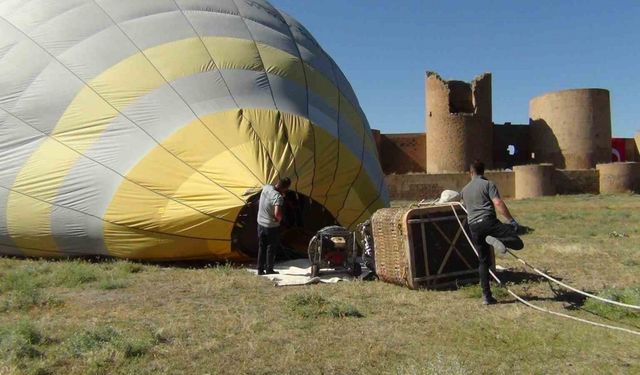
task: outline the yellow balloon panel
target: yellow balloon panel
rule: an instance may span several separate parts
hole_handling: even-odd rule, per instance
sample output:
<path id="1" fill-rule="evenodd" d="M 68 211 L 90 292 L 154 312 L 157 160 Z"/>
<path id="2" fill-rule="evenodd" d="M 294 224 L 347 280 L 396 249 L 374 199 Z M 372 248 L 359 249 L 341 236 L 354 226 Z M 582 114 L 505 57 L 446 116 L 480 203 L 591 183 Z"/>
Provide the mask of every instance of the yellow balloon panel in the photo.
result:
<path id="1" fill-rule="evenodd" d="M 280 117 L 282 125 L 286 129 L 287 140 L 292 151 L 295 156 L 294 160 L 295 182 L 294 188 L 298 192 L 314 198 L 313 193 L 314 182 L 318 173 L 318 164 L 323 162 L 315 158 L 317 151 L 315 142 L 319 128 L 314 126 L 305 118 L 286 113 L 281 113 Z"/>
<path id="2" fill-rule="evenodd" d="M 357 224 L 356 222 L 360 217 L 365 209 L 367 209 L 374 205 L 380 198 L 379 187 L 372 184 L 370 178 L 364 173 L 360 173 L 358 177 L 354 182 L 352 187 L 349 191 L 345 201 L 344 200 L 344 205 L 337 218 L 340 223 L 347 227 Z"/>
<path id="3" fill-rule="evenodd" d="M 260 184 L 231 189 L 214 185 L 202 176 L 234 176 L 236 172 L 255 171 L 274 182 L 277 175 L 292 177 L 292 185 L 313 185 L 315 192 L 311 197 L 319 202 L 323 202 L 334 217 L 339 215 L 339 222 L 348 225 L 347 221 L 356 219 L 372 203 L 361 197 L 376 197 L 377 188 L 365 173 L 360 173 L 360 160 L 346 147 L 320 128 L 312 126 L 306 118 L 273 110 L 234 110 L 204 116 L 201 122 L 193 122 L 166 139 L 132 169 L 127 178 L 151 189 L 147 190 L 125 179 L 114 197 L 105 216 L 105 220 L 122 226 L 107 225 L 104 235 L 109 254 L 118 255 L 125 249 L 120 242 L 133 236 L 136 240 L 137 255 L 146 259 L 172 257 L 166 249 L 157 253 L 156 245 L 164 249 L 170 241 L 183 241 L 174 239 L 167 242 L 171 235 L 198 238 L 200 242 L 188 242 L 191 254 L 210 254 L 211 240 L 228 239 L 238 215 L 251 194 L 261 188 Z M 203 123 L 219 134 L 228 148 L 199 146 L 191 150 L 176 150 L 179 145 L 197 144 L 203 133 Z M 196 170 L 177 165 L 167 152 L 168 147 L 173 149 L 194 166 L 199 166 Z M 246 175 L 237 181 L 227 180 L 230 185 L 248 181 Z M 320 169 L 314 160 L 314 155 L 323 158 Z M 142 239 L 145 232 L 151 237 L 147 242 Z M 161 191 L 165 196 L 151 193 Z M 238 164 L 237 160 L 242 160 L 245 166 Z M 256 149 L 263 149 L 263 154 L 258 153 Z M 231 253 L 222 253 L 224 258 Z M 238 159 L 230 157 L 232 152 Z M 150 246 L 146 250 L 140 246 Z"/>
<path id="4" fill-rule="evenodd" d="M 211 259 L 246 260 L 245 256 L 232 250 L 230 241 L 208 240 L 186 237 L 181 237 L 164 234 L 159 234 L 136 230 L 131 228 L 124 230 L 119 226 L 115 226 L 111 224 L 106 224 L 104 229 L 105 243 L 110 255 L 121 258 L 162 261 L 172 260 Z"/>

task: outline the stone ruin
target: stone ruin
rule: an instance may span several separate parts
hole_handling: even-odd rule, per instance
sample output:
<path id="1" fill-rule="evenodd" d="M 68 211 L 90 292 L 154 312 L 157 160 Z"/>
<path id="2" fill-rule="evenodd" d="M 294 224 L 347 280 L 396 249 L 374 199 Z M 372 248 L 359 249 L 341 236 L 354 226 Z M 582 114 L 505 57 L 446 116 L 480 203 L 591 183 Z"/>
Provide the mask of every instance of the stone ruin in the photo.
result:
<path id="1" fill-rule="evenodd" d="M 601 188 L 597 191 L 640 191 L 640 166 L 639 161 L 640 133 L 634 138 L 612 138 L 609 90 L 596 88 L 572 89 L 548 93 L 531 99 L 529 105 L 529 124 L 494 124 L 492 117 L 492 86 L 490 73 L 484 73 L 470 82 L 442 79 L 436 72 L 427 72 L 425 81 L 426 97 L 426 133 L 388 134 L 374 133 L 383 170 L 388 175 L 399 175 L 413 173 L 433 175 L 425 178 L 433 181 L 443 174 L 465 173 L 471 161 L 478 159 L 485 162 L 487 169 L 515 171 L 521 178 L 513 177 L 513 184 L 521 186 L 514 189 L 514 196 L 524 197 L 554 194 L 558 192 L 593 192 L 593 187 L 582 189 L 578 180 L 561 176 L 575 176 L 570 171 L 595 174 Z M 560 174 L 549 172 L 553 170 L 567 171 Z M 395 177 L 391 181 L 403 181 Z M 393 195 L 394 187 L 390 186 Z"/>

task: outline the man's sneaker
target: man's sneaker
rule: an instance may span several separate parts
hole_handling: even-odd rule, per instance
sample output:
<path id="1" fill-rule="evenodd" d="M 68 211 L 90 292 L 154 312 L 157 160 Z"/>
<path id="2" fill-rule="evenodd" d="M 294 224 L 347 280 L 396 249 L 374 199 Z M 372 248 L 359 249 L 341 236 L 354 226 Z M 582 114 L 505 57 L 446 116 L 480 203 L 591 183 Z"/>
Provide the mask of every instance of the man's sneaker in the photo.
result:
<path id="1" fill-rule="evenodd" d="M 483 296 L 482 300 L 482 304 L 485 305 L 492 305 L 497 303 L 497 300 L 492 296 Z"/>
<path id="2" fill-rule="evenodd" d="M 265 275 L 265 271 L 263 270 L 258 270 L 257 275 L 260 276 Z"/>
<path id="3" fill-rule="evenodd" d="M 278 274 L 280 273 L 274 270 L 267 270 L 265 274 L 267 275 L 274 274 Z"/>
<path id="4" fill-rule="evenodd" d="M 493 247 L 495 251 L 501 254 L 501 255 L 505 255 L 507 251 L 506 247 L 505 246 L 501 241 L 496 238 L 492 236 L 487 236 L 485 239 L 486 243 Z"/>

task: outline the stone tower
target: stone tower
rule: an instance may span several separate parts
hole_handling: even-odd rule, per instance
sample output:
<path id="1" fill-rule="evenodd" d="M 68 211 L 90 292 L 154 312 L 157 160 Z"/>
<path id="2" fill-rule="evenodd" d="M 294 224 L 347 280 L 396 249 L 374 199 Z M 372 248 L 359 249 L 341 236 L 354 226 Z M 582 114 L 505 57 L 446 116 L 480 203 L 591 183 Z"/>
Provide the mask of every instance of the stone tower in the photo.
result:
<path id="1" fill-rule="evenodd" d="M 426 165 L 427 173 L 436 173 L 459 172 L 467 171 L 471 162 L 475 159 L 482 160 L 489 169 L 492 165 L 493 126 L 492 121 L 492 92 L 491 73 L 486 73 L 478 76 L 470 83 L 459 81 L 445 81 L 436 72 L 426 72 L 426 117 L 427 139 Z"/>
<path id="2" fill-rule="evenodd" d="M 533 98 L 530 102 L 530 109 L 529 114 L 535 163 L 551 163 L 561 169 L 588 169 L 593 168 L 599 163 L 611 162 L 611 122 L 610 99 L 609 91 L 604 89 L 571 89 L 546 94 Z"/>

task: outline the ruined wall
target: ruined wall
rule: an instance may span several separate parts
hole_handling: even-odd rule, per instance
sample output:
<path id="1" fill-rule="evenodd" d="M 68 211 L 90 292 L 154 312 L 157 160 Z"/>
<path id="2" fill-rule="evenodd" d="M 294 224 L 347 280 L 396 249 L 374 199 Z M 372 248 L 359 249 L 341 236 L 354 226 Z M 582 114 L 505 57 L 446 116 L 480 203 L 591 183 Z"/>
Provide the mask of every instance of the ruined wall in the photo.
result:
<path id="1" fill-rule="evenodd" d="M 421 174 L 388 175 L 385 180 L 392 200 L 417 200 L 438 198 L 443 190 L 451 190 L 460 191 L 470 180 L 469 173 L 430 174 L 420 173 Z M 513 198 L 515 195 L 515 181 L 513 172 L 487 172 L 486 176 L 497 184 L 502 197 L 507 198 Z"/>
<path id="2" fill-rule="evenodd" d="M 599 172 L 595 169 L 586 169 L 582 170 L 555 170 L 554 180 L 555 182 L 557 194 L 563 195 L 574 194 L 597 194 L 600 192 L 599 177 Z"/>
<path id="3" fill-rule="evenodd" d="M 493 131 L 493 169 L 511 169 L 513 166 L 527 164 L 531 161 L 531 151 L 530 142 L 531 144 L 530 127 L 528 124 L 515 124 L 507 123 L 502 125 L 498 124 L 494 124 Z M 508 148 L 512 144 L 516 150 L 514 155 L 509 155 Z"/>
<path id="4" fill-rule="evenodd" d="M 446 81 L 434 72 L 427 72 L 425 85 L 426 89 L 426 121 L 427 135 L 426 168 L 428 173 L 462 172 L 467 170 L 470 163 L 475 159 L 483 160 L 488 168 L 492 168 L 493 152 L 493 138 L 491 84 L 491 74 L 487 73 L 475 78 L 471 83 L 459 81 Z"/>
<path id="5" fill-rule="evenodd" d="M 596 168 L 599 170 L 600 193 L 614 193 L 633 192 L 640 193 L 640 163 L 636 162 L 624 162 L 622 163 L 616 163 L 598 164 Z"/>
<path id="6" fill-rule="evenodd" d="M 406 134 L 379 134 L 379 152 L 381 165 L 385 174 L 391 174 L 395 173 L 400 174 L 416 172 L 426 172 L 426 135 L 423 133 L 410 133 Z"/>
<path id="7" fill-rule="evenodd" d="M 531 198 L 554 195 L 556 194 L 556 187 L 554 178 L 555 170 L 554 166 L 550 164 L 541 164 L 537 165 L 522 165 L 514 167 L 515 177 L 515 198 L 518 199 Z"/>
<path id="8" fill-rule="evenodd" d="M 447 189 L 459 191 L 470 181 L 468 173 L 430 174 L 420 173 L 418 174 L 391 175 L 386 176 L 386 181 L 392 200 L 417 200 L 438 198 L 441 192 Z M 600 194 L 600 172 L 595 169 L 586 169 L 584 170 L 553 170 L 553 176 L 546 176 L 547 183 L 550 177 L 554 184 L 546 187 L 547 191 L 542 195 L 557 194 Z M 503 198 L 516 198 L 516 172 L 501 171 L 499 172 L 487 172 L 485 176 L 496 183 Z M 640 177 L 640 171 L 636 176 L 636 182 Z M 631 176 L 627 172 L 624 176 Z"/>
<path id="9" fill-rule="evenodd" d="M 611 119 L 609 91 L 602 89 L 575 89 L 550 93 L 534 98 L 530 102 L 530 117 L 532 145 L 536 163 L 551 163 L 561 169 L 583 169 L 594 168 L 597 163 L 608 162 L 611 158 Z"/>

